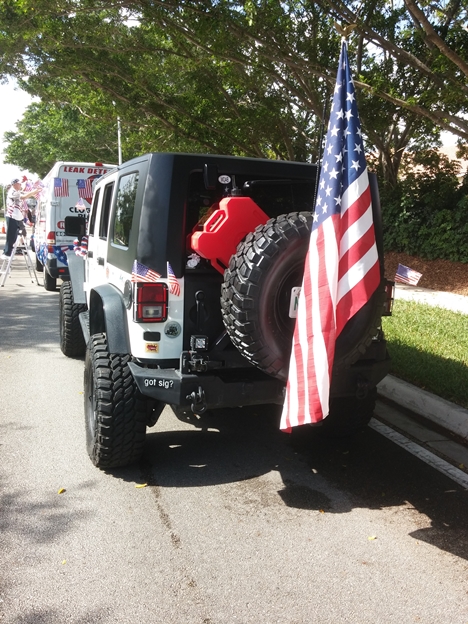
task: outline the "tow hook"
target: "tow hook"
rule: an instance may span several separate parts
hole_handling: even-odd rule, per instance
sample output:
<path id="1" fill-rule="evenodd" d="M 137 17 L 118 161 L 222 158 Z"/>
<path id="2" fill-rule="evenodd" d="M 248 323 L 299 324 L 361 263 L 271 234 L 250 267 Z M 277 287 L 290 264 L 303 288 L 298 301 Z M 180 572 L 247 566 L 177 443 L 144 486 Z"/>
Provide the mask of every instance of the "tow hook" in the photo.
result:
<path id="1" fill-rule="evenodd" d="M 191 401 L 191 411 L 195 414 L 203 414 L 207 410 L 207 406 L 205 398 L 205 394 L 201 386 L 199 386 L 197 391 L 193 391 L 192 393 L 186 396 L 187 400 Z"/>
<path id="2" fill-rule="evenodd" d="M 208 368 L 208 358 L 205 359 L 202 354 L 189 352 L 192 358 L 188 362 L 189 368 L 191 372 L 205 372 Z"/>
<path id="3" fill-rule="evenodd" d="M 366 398 L 368 394 L 369 388 L 369 384 L 368 380 L 362 377 L 360 377 L 357 381 L 357 386 L 355 395 L 358 400 L 362 400 Z"/>

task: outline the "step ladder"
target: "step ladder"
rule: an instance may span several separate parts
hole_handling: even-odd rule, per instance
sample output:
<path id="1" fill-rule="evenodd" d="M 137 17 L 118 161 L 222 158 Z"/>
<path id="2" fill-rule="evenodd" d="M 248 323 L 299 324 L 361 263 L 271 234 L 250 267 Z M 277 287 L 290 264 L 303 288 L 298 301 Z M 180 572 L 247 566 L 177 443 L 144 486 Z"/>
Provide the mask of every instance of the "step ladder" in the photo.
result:
<path id="1" fill-rule="evenodd" d="M 17 255 L 17 251 L 21 252 L 27 268 L 32 283 L 36 282 L 37 286 L 39 284 L 36 271 L 28 252 L 27 239 L 24 235 L 19 235 L 12 249 L 11 257 L 6 257 L 2 262 L 0 269 L 0 275 L 1 279 L 0 283 L 0 287 L 4 286 L 7 278 L 11 273 L 11 267 Z"/>

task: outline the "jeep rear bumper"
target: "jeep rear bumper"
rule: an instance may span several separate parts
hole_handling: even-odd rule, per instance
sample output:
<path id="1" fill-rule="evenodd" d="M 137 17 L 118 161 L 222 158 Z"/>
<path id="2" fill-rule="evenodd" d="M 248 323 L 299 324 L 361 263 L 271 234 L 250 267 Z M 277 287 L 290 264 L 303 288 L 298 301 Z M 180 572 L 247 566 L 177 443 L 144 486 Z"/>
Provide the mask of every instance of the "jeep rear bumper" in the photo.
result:
<path id="1" fill-rule="evenodd" d="M 275 403 L 281 405 L 284 400 L 284 384 L 278 380 L 263 375 L 261 379 L 249 380 L 247 374 L 243 378 L 226 376 L 207 373 L 199 374 L 184 374 L 176 369 L 152 369 L 144 368 L 131 361 L 128 365 L 140 392 L 144 395 L 168 404 L 183 406 L 190 406 L 193 402 L 192 393 L 204 398 L 204 409 Z M 251 378 L 253 371 L 249 371 Z"/>
<path id="2" fill-rule="evenodd" d="M 218 374 L 214 373 L 186 374 L 177 369 L 158 369 L 146 368 L 134 362 L 128 364 L 140 392 L 144 395 L 165 403 L 180 406 L 199 405 L 201 411 L 224 407 L 234 407 L 265 404 L 283 404 L 285 384 L 258 371 L 237 369 Z M 360 360 L 348 369 L 334 374 L 332 380 L 331 397 L 355 396 L 360 392 L 373 388 L 388 374 L 390 367 L 390 359 L 387 353 L 385 358 L 379 361 L 371 360 Z"/>

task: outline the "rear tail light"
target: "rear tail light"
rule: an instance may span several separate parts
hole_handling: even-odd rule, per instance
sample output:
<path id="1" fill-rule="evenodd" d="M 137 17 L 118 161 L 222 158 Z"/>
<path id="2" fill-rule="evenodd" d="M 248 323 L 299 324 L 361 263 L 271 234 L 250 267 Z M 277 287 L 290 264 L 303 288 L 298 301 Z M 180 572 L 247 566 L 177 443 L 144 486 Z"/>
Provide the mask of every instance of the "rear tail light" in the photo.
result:
<path id="1" fill-rule="evenodd" d="M 385 284 L 385 300 L 384 305 L 383 316 L 391 316 L 393 307 L 395 282 L 386 279 Z"/>
<path id="2" fill-rule="evenodd" d="M 135 283 L 136 290 L 135 297 L 134 320 L 137 322 L 164 322 L 167 320 L 168 300 L 168 286 L 164 283 Z"/>
<path id="3" fill-rule="evenodd" d="M 52 231 L 47 234 L 47 247 L 48 253 L 54 253 L 54 249 L 53 248 L 56 244 L 56 238 L 55 231 Z"/>

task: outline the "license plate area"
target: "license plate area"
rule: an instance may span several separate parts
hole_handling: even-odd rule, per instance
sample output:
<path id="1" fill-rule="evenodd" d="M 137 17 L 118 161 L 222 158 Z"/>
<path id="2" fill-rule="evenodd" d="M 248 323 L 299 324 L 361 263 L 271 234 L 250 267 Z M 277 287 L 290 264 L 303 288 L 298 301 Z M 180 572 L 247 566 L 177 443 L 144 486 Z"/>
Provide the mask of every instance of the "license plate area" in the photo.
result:
<path id="1" fill-rule="evenodd" d="M 301 291 L 301 287 L 293 287 L 291 291 L 290 303 L 289 310 L 289 317 L 292 318 L 297 318 L 297 312 L 299 299 Z"/>

